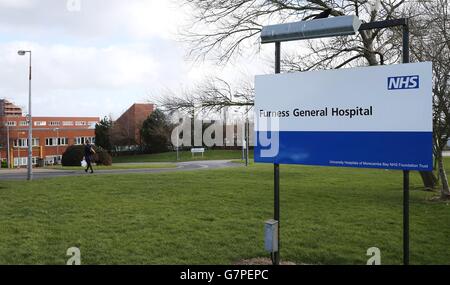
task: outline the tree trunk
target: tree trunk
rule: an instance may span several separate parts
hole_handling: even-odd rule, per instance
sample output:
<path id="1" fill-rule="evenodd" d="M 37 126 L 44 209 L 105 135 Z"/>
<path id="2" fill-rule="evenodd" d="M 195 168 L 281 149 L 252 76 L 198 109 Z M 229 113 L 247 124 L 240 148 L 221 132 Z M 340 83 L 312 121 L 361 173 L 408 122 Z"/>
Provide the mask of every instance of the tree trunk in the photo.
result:
<path id="1" fill-rule="evenodd" d="M 364 49 L 363 53 L 370 66 L 375 66 L 379 64 L 379 63 L 376 58 L 376 54 L 374 52 L 373 43 L 373 39 L 370 39 L 370 32 L 365 31 L 365 33 L 363 37 L 363 41 Z"/>
<path id="2" fill-rule="evenodd" d="M 445 170 L 442 156 L 438 158 L 438 166 L 439 174 L 441 181 L 442 186 L 441 189 L 441 198 L 445 200 L 450 198 L 450 192 L 448 180 Z"/>
<path id="3" fill-rule="evenodd" d="M 426 190 L 431 190 L 435 188 L 437 183 L 437 179 L 433 173 L 434 172 L 421 171 L 420 173 L 424 186 Z"/>

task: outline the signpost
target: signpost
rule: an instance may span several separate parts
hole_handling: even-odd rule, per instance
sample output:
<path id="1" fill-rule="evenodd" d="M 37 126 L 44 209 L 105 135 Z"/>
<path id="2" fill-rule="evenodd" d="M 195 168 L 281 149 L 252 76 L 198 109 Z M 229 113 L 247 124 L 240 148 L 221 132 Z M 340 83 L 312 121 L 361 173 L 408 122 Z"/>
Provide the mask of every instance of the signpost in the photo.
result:
<path id="1" fill-rule="evenodd" d="M 276 138 L 280 141 L 265 147 L 258 143 L 255 149 L 255 162 L 367 168 L 428 171 L 432 171 L 432 68 L 430 62 L 346 69 L 257 76 L 255 84 L 255 109 L 257 121 L 256 136 L 260 138 Z M 264 157 L 262 150 L 270 147 L 277 148 L 272 151 L 276 155 Z M 271 120 L 271 124 L 264 123 Z M 277 99 L 273 100 L 275 93 Z"/>
<path id="2" fill-rule="evenodd" d="M 191 148 L 192 157 L 194 157 L 195 153 L 201 153 L 202 157 L 203 157 L 205 150 L 204 148 Z"/>
<path id="3" fill-rule="evenodd" d="M 364 129 L 364 120 L 360 121 L 362 125 L 354 124 L 345 125 L 350 131 L 344 129 L 328 130 L 326 126 L 316 122 L 315 126 L 328 138 L 330 132 L 341 132 L 333 138 L 342 137 L 344 132 L 351 133 L 356 136 L 352 142 L 357 148 L 357 155 L 345 157 L 338 160 L 331 157 L 340 155 L 341 148 L 333 146 L 334 151 L 329 151 L 321 157 L 308 157 L 312 153 L 319 154 L 311 144 L 306 150 L 291 148 L 284 150 L 285 136 L 279 128 L 281 124 L 279 118 L 290 117 L 286 115 L 276 113 L 275 118 L 268 116 L 270 125 L 267 129 L 262 128 L 261 121 L 255 125 L 257 133 L 257 143 L 255 149 L 255 161 L 270 162 L 274 163 L 274 219 L 277 223 L 279 236 L 280 218 L 279 195 L 280 163 L 298 163 L 318 165 L 329 165 L 353 167 L 372 167 L 399 169 L 403 170 L 403 261 L 405 265 L 409 265 L 409 170 L 427 170 L 431 169 L 432 160 L 431 149 L 432 140 L 430 134 L 431 120 L 427 126 L 426 120 L 432 117 L 426 112 L 431 112 L 430 100 L 424 104 L 430 109 L 422 109 L 421 120 L 413 121 L 418 129 L 401 128 L 406 125 L 400 114 L 394 119 L 399 119 L 403 123 L 392 122 L 395 126 L 393 130 L 388 128 L 384 125 L 387 130 L 377 130 L 375 125 L 368 124 L 369 130 Z M 280 61 L 281 42 L 288 41 L 357 34 L 355 32 L 375 29 L 380 29 L 401 26 L 403 34 L 403 63 L 409 63 L 409 20 L 405 18 L 363 23 L 354 16 L 343 16 L 330 18 L 268 26 L 263 27 L 261 34 L 261 43 L 275 43 L 275 73 L 280 73 Z M 392 74 L 387 76 L 385 84 L 387 90 L 405 94 L 399 110 L 404 110 L 408 103 L 410 97 L 405 90 L 414 89 L 420 89 L 431 94 L 430 82 L 431 74 L 427 72 L 432 69 L 429 64 L 420 69 L 425 79 L 425 88 L 420 85 L 420 74 Z M 395 148 L 389 157 L 389 148 L 381 146 L 384 156 L 357 156 L 363 154 L 361 150 L 365 147 L 365 143 L 371 142 L 370 136 L 365 138 L 361 135 L 364 131 L 374 136 L 377 132 Z M 375 109 L 370 104 L 368 108 L 357 106 L 344 108 L 343 114 L 340 106 L 334 111 L 337 115 L 346 117 L 367 116 L 378 117 Z M 420 155 L 416 151 L 408 152 L 396 145 L 396 136 L 390 137 L 391 133 L 397 133 L 402 140 L 406 139 L 405 132 L 420 139 Z M 279 238 L 277 250 L 272 253 L 272 261 L 274 265 L 279 264 L 280 258 Z M 262 149 L 277 140 L 279 144 L 278 148 L 268 150 Z M 307 109 L 303 110 L 299 108 L 294 116 L 303 117 L 307 115 Z M 294 139 L 302 138 L 302 129 L 294 127 L 291 131 L 300 133 L 300 137 Z M 271 134 L 267 137 L 258 138 L 259 131 Z M 289 130 L 289 123 L 285 119 L 282 124 L 284 129 Z M 370 82 L 372 75 L 368 73 L 367 78 L 358 78 L 366 82 Z M 369 90 L 366 86 L 359 95 L 364 97 Z M 328 90 L 337 97 L 342 96 L 333 89 Z M 346 142 L 338 139 L 337 143 L 344 147 Z M 322 117 L 328 117 L 328 106 L 324 112 Z M 278 98 L 280 94 L 278 89 L 272 96 Z M 297 92 L 301 93 L 304 86 L 298 86 Z M 324 81 L 315 81 L 320 87 Z M 258 90 L 256 93 L 256 104 L 258 104 Z M 307 116 L 313 116 L 312 108 Z M 349 150 L 344 148 L 344 153 L 350 154 Z M 359 81 L 353 80 L 351 87 Z M 313 115 L 321 114 L 320 110 Z M 314 131 L 308 130 L 312 136 Z M 334 87 L 339 88 L 340 82 Z M 361 142 L 355 144 L 355 139 Z M 283 149 L 280 156 L 279 149 Z M 255 113 L 256 117 L 262 114 Z M 300 142 L 308 144 L 305 140 Z"/>

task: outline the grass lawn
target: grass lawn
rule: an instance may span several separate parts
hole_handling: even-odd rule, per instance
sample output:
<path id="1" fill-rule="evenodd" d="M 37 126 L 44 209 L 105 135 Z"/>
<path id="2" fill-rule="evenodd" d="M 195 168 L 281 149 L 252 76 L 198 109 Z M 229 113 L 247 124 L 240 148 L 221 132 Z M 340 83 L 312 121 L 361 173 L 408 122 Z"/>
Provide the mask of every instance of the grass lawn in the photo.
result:
<path id="1" fill-rule="evenodd" d="M 193 158 L 190 151 L 179 151 L 180 161 L 205 160 L 215 160 L 242 159 L 242 150 L 206 150 L 203 156 L 197 152 Z M 132 162 L 176 162 L 176 152 L 167 152 L 165 153 L 155 154 L 135 155 L 125 156 L 113 157 L 113 163 Z M 250 151 L 249 154 L 252 159 L 253 157 L 253 151 Z"/>
<path id="2" fill-rule="evenodd" d="M 112 170 L 137 169 L 144 169 L 167 168 L 175 168 L 177 165 L 173 163 L 122 163 L 124 164 L 118 163 L 120 164 L 114 164 L 110 166 L 105 166 L 101 165 L 97 166 L 93 166 L 94 170 Z M 58 165 L 56 166 L 51 166 L 45 167 L 45 169 L 64 170 L 78 170 L 83 169 L 85 168 L 80 166 L 78 167 L 70 167 Z"/>
<path id="3" fill-rule="evenodd" d="M 68 258 L 65 254 L 69 247 L 76 246 L 81 248 L 82 264 L 230 264 L 242 259 L 267 256 L 263 248 L 263 222 L 272 217 L 273 201 L 273 170 L 271 165 L 254 164 L 247 168 L 242 167 L 199 171 L 150 174 L 106 175 L 56 178 L 44 180 L 11 182 L 0 181 L 0 264 L 64 264 Z M 289 166 L 281 165 L 281 259 L 307 264 L 365 264 L 368 258 L 365 253 L 369 247 L 379 247 L 383 264 L 402 264 L 402 173 L 397 171 Z M 435 193 L 420 191 L 421 182 L 418 173 L 411 173 L 411 264 L 450 264 L 450 203 L 428 201 Z M 450 170 L 450 160 L 446 160 L 448 170 Z"/>

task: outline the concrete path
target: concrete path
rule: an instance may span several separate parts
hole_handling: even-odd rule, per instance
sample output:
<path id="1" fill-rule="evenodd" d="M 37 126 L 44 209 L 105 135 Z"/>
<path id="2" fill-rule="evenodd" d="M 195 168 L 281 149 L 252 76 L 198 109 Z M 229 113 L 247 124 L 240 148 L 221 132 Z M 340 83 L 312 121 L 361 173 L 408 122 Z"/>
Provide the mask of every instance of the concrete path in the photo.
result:
<path id="1" fill-rule="evenodd" d="M 238 163 L 234 163 L 229 160 L 211 160 L 209 161 L 193 161 L 176 163 L 177 167 L 173 168 L 160 168 L 138 169 L 126 169 L 98 170 L 96 171 L 94 166 L 94 175 L 115 174 L 144 173 L 158 173 L 163 172 L 188 171 L 206 169 L 213 169 L 231 167 L 237 167 L 241 165 Z M 33 169 L 33 179 L 37 179 L 57 177 L 91 175 L 93 174 L 86 174 L 84 170 L 81 167 L 80 170 L 68 170 L 46 169 Z M 5 169 L 0 171 L 0 180 L 25 180 L 27 176 L 27 169 L 19 169 L 9 170 Z"/>

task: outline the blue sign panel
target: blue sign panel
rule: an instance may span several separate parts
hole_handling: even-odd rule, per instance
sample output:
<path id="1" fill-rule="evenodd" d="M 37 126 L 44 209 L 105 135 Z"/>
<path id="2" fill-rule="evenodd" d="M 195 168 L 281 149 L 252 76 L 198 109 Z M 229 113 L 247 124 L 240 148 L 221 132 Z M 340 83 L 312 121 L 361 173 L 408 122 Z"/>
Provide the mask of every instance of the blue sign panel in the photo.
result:
<path id="1" fill-rule="evenodd" d="M 431 63 L 416 63 L 410 64 L 298 73 L 256 76 L 255 122 L 255 162 L 368 168 L 432 171 L 432 79 Z"/>

